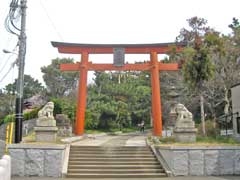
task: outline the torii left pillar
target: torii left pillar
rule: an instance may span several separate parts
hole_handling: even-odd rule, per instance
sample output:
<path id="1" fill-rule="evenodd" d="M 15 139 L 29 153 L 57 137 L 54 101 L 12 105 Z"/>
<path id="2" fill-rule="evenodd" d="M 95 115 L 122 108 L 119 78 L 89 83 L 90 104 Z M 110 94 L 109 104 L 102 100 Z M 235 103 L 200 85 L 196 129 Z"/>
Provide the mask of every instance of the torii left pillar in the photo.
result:
<path id="1" fill-rule="evenodd" d="M 159 69 L 158 64 L 159 66 L 158 60 L 158 56 L 156 52 L 151 52 L 150 56 L 150 60 L 152 65 L 151 71 L 151 75 L 152 93 L 152 105 L 153 121 L 154 119 L 153 126 L 153 134 L 156 136 L 161 136 L 162 134 L 162 120 L 161 101 L 160 90 L 159 73 Z"/>

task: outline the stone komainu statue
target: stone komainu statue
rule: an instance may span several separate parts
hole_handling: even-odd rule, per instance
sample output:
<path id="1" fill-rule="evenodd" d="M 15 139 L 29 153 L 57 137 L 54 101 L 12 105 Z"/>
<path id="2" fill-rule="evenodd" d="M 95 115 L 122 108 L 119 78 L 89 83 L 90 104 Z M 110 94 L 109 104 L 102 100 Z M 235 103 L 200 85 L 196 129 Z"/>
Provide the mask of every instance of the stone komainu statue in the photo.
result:
<path id="1" fill-rule="evenodd" d="M 192 121 L 192 113 L 189 111 L 188 110 L 183 104 L 177 104 L 175 110 L 177 114 L 177 119 L 180 120 L 186 120 L 191 119 Z"/>
<path id="2" fill-rule="evenodd" d="M 48 102 L 38 113 L 37 126 L 56 126 L 56 120 L 54 118 L 53 113 L 54 107 L 54 103 L 52 102 Z"/>
<path id="3" fill-rule="evenodd" d="M 177 104 L 175 108 L 175 110 L 177 114 L 177 118 L 175 127 L 178 128 L 194 128 L 195 126 L 193 119 L 192 113 L 188 111 L 188 109 L 182 104 Z"/>
<path id="4" fill-rule="evenodd" d="M 38 113 L 38 118 L 45 118 L 43 117 L 49 118 L 53 118 L 54 103 L 52 102 L 48 102 Z"/>

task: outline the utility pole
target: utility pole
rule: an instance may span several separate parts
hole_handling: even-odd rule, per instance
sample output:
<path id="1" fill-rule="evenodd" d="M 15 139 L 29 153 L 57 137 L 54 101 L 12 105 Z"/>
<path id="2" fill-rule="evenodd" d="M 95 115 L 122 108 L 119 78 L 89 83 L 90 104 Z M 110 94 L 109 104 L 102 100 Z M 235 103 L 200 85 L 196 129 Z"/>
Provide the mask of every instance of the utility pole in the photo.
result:
<path id="1" fill-rule="evenodd" d="M 20 143 L 22 140 L 22 131 L 23 111 L 23 97 L 24 77 L 24 67 L 25 63 L 26 45 L 26 35 L 25 31 L 26 21 L 26 11 L 27 5 L 26 7 L 27 1 L 28 0 L 21 0 L 20 4 L 21 12 L 21 29 L 19 39 L 19 44 L 18 63 L 19 70 L 18 73 L 17 87 L 16 102 L 16 107 L 15 130 L 15 143 Z"/>

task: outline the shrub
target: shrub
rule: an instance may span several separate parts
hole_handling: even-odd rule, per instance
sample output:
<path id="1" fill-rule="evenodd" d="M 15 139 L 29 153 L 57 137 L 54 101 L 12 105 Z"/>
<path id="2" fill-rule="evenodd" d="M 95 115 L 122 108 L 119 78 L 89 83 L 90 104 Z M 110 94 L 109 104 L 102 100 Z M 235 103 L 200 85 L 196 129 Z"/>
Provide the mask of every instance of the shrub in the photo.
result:
<path id="1" fill-rule="evenodd" d="M 38 117 L 38 111 L 42 108 L 37 108 L 35 109 L 31 110 L 33 111 L 25 112 L 23 115 L 23 119 L 26 120 L 33 119 Z"/>
<path id="2" fill-rule="evenodd" d="M 56 99 L 58 98 L 52 98 L 51 101 L 54 102 L 54 115 L 59 114 L 63 114 L 67 115 L 69 119 L 73 122 L 75 118 L 76 110 L 76 102 L 75 102 L 70 99 L 66 98 L 62 98 Z"/>
<path id="3" fill-rule="evenodd" d="M 95 120 L 94 119 L 91 112 L 89 111 L 91 110 L 86 110 L 85 115 L 85 128 L 88 129 L 97 129 L 98 125 L 99 122 Z"/>
<path id="4" fill-rule="evenodd" d="M 54 104 L 54 109 L 53 113 L 54 115 L 58 114 L 62 114 L 62 100 L 56 98 L 52 98 L 51 100 Z"/>
<path id="5" fill-rule="evenodd" d="M 10 114 L 10 115 L 5 116 L 3 121 L 4 123 L 13 122 L 15 119 L 15 115 L 14 114 Z"/>
<path id="6" fill-rule="evenodd" d="M 38 114 L 38 112 L 40 109 L 41 108 L 37 108 L 35 109 L 31 110 L 33 111 L 25 112 L 23 114 L 23 118 L 24 122 L 26 120 L 37 118 Z M 10 114 L 6 116 L 5 116 L 2 122 L 4 123 L 13 122 L 15 121 L 15 114 Z"/>
<path id="7" fill-rule="evenodd" d="M 217 124 L 214 124 L 214 121 L 210 120 L 209 120 L 205 121 L 205 123 L 206 135 L 211 137 L 215 137 L 219 135 L 220 134 L 220 130 Z M 198 130 L 198 135 L 203 135 L 202 132 L 202 124 L 200 124 L 197 126 Z"/>

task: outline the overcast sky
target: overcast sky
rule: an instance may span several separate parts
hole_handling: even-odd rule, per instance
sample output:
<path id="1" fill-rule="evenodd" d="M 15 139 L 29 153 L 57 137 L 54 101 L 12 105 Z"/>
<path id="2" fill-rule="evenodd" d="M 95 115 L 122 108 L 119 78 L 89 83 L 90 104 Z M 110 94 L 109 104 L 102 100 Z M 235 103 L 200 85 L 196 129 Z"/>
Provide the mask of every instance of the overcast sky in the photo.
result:
<path id="1" fill-rule="evenodd" d="M 59 41 L 79 43 L 154 43 L 173 42 L 182 27 L 187 27 L 186 19 L 197 16 L 207 19 L 210 26 L 225 34 L 231 33 L 228 26 L 232 21 L 233 16 L 240 19 L 240 0 L 28 0 L 27 5 L 27 49 L 25 70 L 25 74 L 29 74 L 33 77 L 43 82 L 40 67 L 49 65 L 52 59 L 58 57 L 68 57 L 71 55 L 63 55 L 58 53 L 56 49 L 51 46 L 50 41 Z M 3 54 L 2 49 L 13 50 L 16 45 L 17 41 L 16 37 L 6 32 L 4 25 L 4 21 L 9 9 L 10 0 L 0 0 L 0 6 L 0 88 L 4 87 L 7 83 L 12 83 L 13 79 L 17 77 L 17 68 L 14 68 L 2 82 L 2 78 L 9 68 L 12 62 L 16 59 L 16 55 Z M 91 55 L 90 58 L 93 62 L 111 63 L 112 59 L 112 55 Z M 148 55 L 129 55 L 125 58 L 131 62 L 148 59 Z M 74 56 L 77 62 L 81 56 Z"/>

